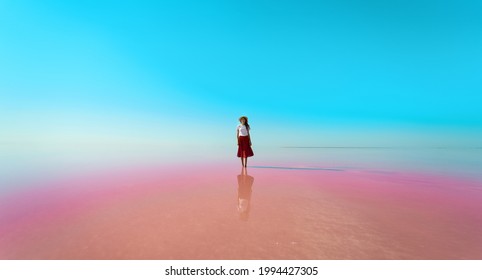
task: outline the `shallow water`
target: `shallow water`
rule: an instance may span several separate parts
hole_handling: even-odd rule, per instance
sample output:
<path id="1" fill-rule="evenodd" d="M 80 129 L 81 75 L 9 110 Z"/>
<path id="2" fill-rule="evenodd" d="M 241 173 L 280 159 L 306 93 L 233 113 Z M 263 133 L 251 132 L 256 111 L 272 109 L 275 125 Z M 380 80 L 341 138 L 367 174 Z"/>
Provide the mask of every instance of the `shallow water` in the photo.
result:
<path id="1" fill-rule="evenodd" d="M 273 148 L 255 150 L 255 157 L 249 159 L 247 168 L 244 173 L 238 158 L 192 161 L 178 161 L 167 164 L 165 158 L 154 156 L 144 161 L 138 158 L 129 162 L 101 161 L 87 156 L 77 162 L 67 156 L 50 161 L 26 162 L 9 160 L 15 164 L 4 167 L 0 201 L 0 259 L 482 259 L 482 178 L 480 149 L 373 149 Z"/>

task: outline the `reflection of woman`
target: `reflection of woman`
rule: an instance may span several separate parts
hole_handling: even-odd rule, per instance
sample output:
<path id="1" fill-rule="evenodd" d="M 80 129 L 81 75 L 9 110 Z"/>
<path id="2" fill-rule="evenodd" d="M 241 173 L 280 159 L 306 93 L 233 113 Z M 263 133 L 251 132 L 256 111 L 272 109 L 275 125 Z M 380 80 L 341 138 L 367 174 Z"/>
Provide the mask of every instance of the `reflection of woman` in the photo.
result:
<path id="1" fill-rule="evenodd" d="M 254 177 L 247 175 L 247 169 L 243 167 L 241 173 L 242 174 L 237 175 L 238 185 L 238 210 L 241 220 L 247 220 L 249 215 L 250 209 L 250 203 L 252 191 L 252 186 L 254 181 Z"/>
<path id="2" fill-rule="evenodd" d="M 249 131 L 250 131 L 250 127 L 248 123 L 248 120 L 246 116 L 243 116 L 239 118 L 240 123 L 237 127 L 236 132 L 237 136 L 238 148 L 237 157 L 240 157 L 243 167 L 247 167 L 247 157 L 250 157 L 254 155 L 254 153 L 251 147 L 251 141 Z"/>

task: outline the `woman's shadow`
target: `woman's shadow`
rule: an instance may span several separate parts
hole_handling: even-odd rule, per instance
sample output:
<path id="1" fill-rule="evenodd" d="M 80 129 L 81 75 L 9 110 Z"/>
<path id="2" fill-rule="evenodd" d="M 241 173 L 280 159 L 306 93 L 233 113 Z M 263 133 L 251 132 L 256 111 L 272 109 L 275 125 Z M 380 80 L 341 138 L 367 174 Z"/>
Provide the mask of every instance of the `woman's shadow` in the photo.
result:
<path id="1" fill-rule="evenodd" d="M 237 175 L 238 187 L 238 205 L 237 207 L 240 219 L 245 221 L 248 219 L 250 211 L 250 205 L 252 190 L 253 183 L 255 178 L 247 174 L 247 168 L 242 167 L 241 174 Z"/>

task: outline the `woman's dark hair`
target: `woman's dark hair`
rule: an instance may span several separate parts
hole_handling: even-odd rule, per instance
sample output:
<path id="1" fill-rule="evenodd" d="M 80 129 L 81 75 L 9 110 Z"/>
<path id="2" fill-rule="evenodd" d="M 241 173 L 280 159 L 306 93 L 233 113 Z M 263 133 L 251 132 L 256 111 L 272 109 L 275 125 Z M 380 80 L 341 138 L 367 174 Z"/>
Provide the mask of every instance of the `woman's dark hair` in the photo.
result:
<path id="1" fill-rule="evenodd" d="M 245 125 L 248 131 L 249 129 L 250 131 L 250 126 L 249 126 L 247 117 L 245 116 L 243 116 L 239 118 L 239 121 L 241 121 L 241 119 L 245 119 Z"/>

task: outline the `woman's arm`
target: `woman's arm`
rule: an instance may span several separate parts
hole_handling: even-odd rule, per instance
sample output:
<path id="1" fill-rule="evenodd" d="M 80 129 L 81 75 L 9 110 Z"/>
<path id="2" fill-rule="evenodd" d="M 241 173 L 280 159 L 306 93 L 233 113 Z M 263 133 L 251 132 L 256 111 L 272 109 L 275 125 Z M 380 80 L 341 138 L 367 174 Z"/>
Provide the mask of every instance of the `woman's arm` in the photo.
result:
<path id="1" fill-rule="evenodd" d="M 249 130 L 248 128 L 248 133 L 249 145 L 251 146 L 252 145 L 250 135 Z"/>
<path id="2" fill-rule="evenodd" d="M 239 146 L 239 131 L 237 128 L 236 134 L 237 142 Z"/>

